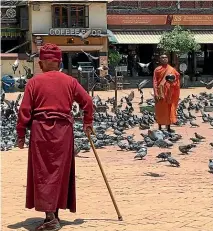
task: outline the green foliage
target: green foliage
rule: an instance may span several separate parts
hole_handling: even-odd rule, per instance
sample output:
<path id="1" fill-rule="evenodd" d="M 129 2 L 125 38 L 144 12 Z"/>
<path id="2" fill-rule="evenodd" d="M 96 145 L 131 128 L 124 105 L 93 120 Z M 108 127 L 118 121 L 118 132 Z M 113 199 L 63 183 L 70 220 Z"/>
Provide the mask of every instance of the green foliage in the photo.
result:
<path id="1" fill-rule="evenodd" d="M 118 66 L 118 65 L 122 58 L 121 54 L 115 49 L 114 48 L 110 48 L 109 51 L 108 55 L 109 63 L 110 65 L 114 67 Z"/>
<path id="2" fill-rule="evenodd" d="M 185 54 L 191 51 L 199 51 L 200 49 L 200 45 L 196 42 L 194 37 L 192 33 L 188 30 L 184 30 L 182 27 L 178 26 L 176 26 L 172 31 L 168 32 L 164 32 L 162 36 L 159 45 L 158 43 L 158 48 L 160 48 L 167 52 L 173 52 L 178 56 Z"/>

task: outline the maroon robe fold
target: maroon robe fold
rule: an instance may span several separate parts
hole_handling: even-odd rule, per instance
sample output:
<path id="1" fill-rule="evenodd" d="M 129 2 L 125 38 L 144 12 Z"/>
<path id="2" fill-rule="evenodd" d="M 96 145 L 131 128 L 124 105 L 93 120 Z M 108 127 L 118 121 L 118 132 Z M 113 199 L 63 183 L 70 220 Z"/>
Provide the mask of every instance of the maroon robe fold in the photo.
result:
<path id="1" fill-rule="evenodd" d="M 92 124 L 93 116 L 93 106 L 92 99 L 77 81 L 77 80 L 67 75 L 57 71 L 51 71 L 33 77 L 26 85 L 24 96 L 18 113 L 17 132 L 19 138 L 24 137 L 26 132 L 26 128 L 30 126 L 31 132 L 28 159 L 27 186 L 26 201 L 26 208 L 34 208 L 38 211 L 49 212 L 54 212 L 56 208 L 63 209 L 69 208 L 71 212 L 76 212 L 75 173 L 74 144 L 73 127 L 73 120 L 70 114 L 73 102 L 76 101 L 84 112 L 84 123 Z"/>

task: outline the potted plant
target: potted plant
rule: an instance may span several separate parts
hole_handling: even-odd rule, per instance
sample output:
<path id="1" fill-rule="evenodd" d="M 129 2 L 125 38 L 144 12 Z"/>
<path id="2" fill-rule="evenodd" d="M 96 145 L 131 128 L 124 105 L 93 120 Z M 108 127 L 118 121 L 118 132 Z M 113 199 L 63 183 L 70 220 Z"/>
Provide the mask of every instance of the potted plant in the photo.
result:
<path id="1" fill-rule="evenodd" d="M 108 58 L 109 68 L 112 73 L 110 74 L 114 75 L 116 65 L 117 66 L 118 66 L 122 58 L 121 54 L 119 52 L 116 48 L 117 47 L 110 47 L 108 53 Z"/>

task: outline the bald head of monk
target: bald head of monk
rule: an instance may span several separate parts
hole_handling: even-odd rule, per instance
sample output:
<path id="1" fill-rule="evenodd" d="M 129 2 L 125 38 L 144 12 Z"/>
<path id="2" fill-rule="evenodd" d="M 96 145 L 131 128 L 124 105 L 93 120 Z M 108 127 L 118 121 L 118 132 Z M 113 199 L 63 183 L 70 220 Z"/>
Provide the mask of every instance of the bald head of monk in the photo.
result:
<path id="1" fill-rule="evenodd" d="M 166 54 L 162 54 L 160 57 L 160 61 L 161 65 L 167 65 L 168 63 L 168 56 Z"/>
<path id="2" fill-rule="evenodd" d="M 59 71 L 60 67 L 60 64 L 62 60 L 62 52 L 60 48 L 56 45 L 54 44 L 48 43 L 41 47 L 40 52 L 39 59 L 40 59 L 39 63 L 40 67 L 43 72 L 54 71 Z"/>

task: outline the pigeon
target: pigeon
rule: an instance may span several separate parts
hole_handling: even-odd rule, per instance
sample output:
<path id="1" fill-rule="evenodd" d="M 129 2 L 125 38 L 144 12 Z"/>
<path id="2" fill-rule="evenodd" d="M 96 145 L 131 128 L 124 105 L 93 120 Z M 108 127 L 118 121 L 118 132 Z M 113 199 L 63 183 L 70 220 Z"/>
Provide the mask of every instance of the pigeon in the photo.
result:
<path id="1" fill-rule="evenodd" d="M 173 143 L 163 140 L 160 139 L 160 140 L 155 141 L 155 145 L 159 147 L 160 148 L 168 148 L 173 146 Z"/>
<path id="2" fill-rule="evenodd" d="M 212 141 L 209 145 L 212 147 L 213 147 L 213 143 Z"/>
<path id="3" fill-rule="evenodd" d="M 104 65 L 99 67 L 96 69 L 100 71 L 108 70 L 110 69 L 106 66 Z"/>
<path id="4" fill-rule="evenodd" d="M 139 126 L 139 127 L 141 130 L 145 130 L 150 129 L 150 126 L 145 124 L 140 123 Z"/>
<path id="5" fill-rule="evenodd" d="M 189 139 L 193 141 L 193 143 L 199 143 L 201 140 L 197 138 L 191 138 Z"/>
<path id="6" fill-rule="evenodd" d="M 13 62 L 12 69 L 15 75 L 16 70 L 18 69 L 19 64 L 19 60 L 18 57 L 14 63 Z"/>
<path id="7" fill-rule="evenodd" d="M 128 148 L 129 148 L 127 144 L 120 142 L 118 142 L 118 145 L 121 150 L 128 150 Z"/>
<path id="8" fill-rule="evenodd" d="M 88 38 L 91 34 L 92 30 L 90 28 L 88 31 L 84 33 L 80 32 L 78 35 L 81 39 L 83 41 Z"/>
<path id="9" fill-rule="evenodd" d="M 188 153 L 191 149 L 192 148 L 196 146 L 197 145 L 189 144 L 191 145 L 187 145 L 179 146 L 179 148 L 180 152 L 184 154 L 188 154 Z"/>
<path id="10" fill-rule="evenodd" d="M 147 149 L 146 148 L 142 148 L 135 154 L 137 155 L 133 158 L 136 159 L 140 158 L 142 160 L 147 154 Z"/>
<path id="11" fill-rule="evenodd" d="M 212 80 L 208 83 L 206 83 L 201 80 L 200 82 L 205 85 L 207 89 L 211 89 L 213 86 L 213 80 Z"/>
<path id="12" fill-rule="evenodd" d="M 149 82 L 151 81 L 147 79 L 146 79 L 142 81 L 138 84 L 138 89 L 139 91 L 143 89 L 141 88 L 145 88 L 143 87 Z"/>
<path id="13" fill-rule="evenodd" d="M 209 122 L 209 118 L 205 115 L 204 116 L 203 114 L 202 119 L 204 123 Z"/>
<path id="14" fill-rule="evenodd" d="M 180 167 L 180 164 L 177 160 L 170 156 L 169 157 L 168 155 L 167 160 L 172 166 Z"/>
<path id="15" fill-rule="evenodd" d="M 191 127 L 200 127 L 200 126 L 191 120 L 190 123 Z"/>
<path id="16" fill-rule="evenodd" d="M 149 66 L 151 63 L 152 62 L 146 63 L 148 64 L 142 63 L 140 63 L 138 62 L 139 65 L 142 69 L 144 73 L 150 73 Z"/>
<path id="17" fill-rule="evenodd" d="M 210 116 L 210 114 L 208 114 L 208 119 L 211 121 L 213 121 L 213 117 Z"/>
<path id="18" fill-rule="evenodd" d="M 94 60 L 98 60 L 100 58 L 98 57 L 92 56 L 91 54 L 87 53 L 81 49 L 81 50 L 88 58 L 92 63 Z"/>
<path id="19" fill-rule="evenodd" d="M 78 69 L 79 72 L 83 72 L 81 71 L 83 70 L 81 66 L 79 66 Z"/>
<path id="20" fill-rule="evenodd" d="M 206 138 L 200 135 L 196 132 L 194 133 L 196 138 L 201 140 L 206 139 Z"/>
<path id="21" fill-rule="evenodd" d="M 74 155 L 77 156 L 80 151 L 80 147 L 76 144 L 74 144 Z"/>
<path id="22" fill-rule="evenodd" d="M 32 71 L 29 67 L 25 66 L 23 66 L 23 67 L 25 71 L 26 78 L 29 79 L 33 77 Z"/>
<path id="23" fill-rule="evenodd" d="M 213 159 L 209 159 L 209 168 L 210 172 L 212 172 L 213 174 Z"/>
<path id="24" fill-rule="evenodd" d="M 163 152 L 159 154 L 155 157 L 158 158 L 162 159 L 162 161 L 166 161 L 169 156 L 171 156 L 171 152 Z"/>
<path id="25" fill-rule="evenodd" d="M 37 56 L 39 54 L 37 53 L 33 53 L 31 54 L 26 52 L 27 57 L 28 55 L 28 60 L 26 61 L 31 62 L 33 62 L 33 58 Z"/>

